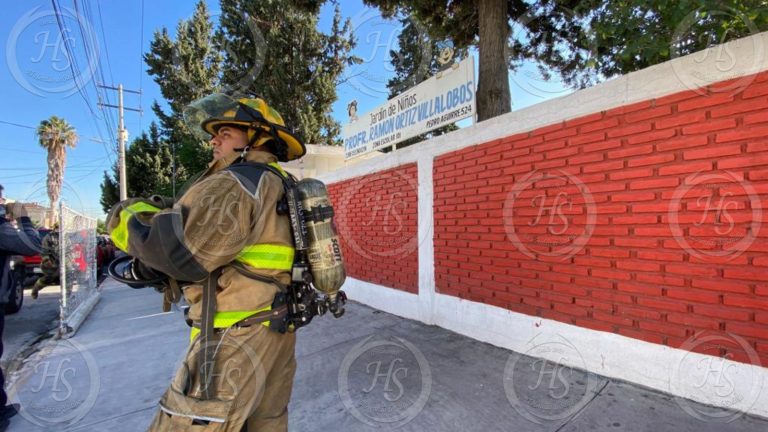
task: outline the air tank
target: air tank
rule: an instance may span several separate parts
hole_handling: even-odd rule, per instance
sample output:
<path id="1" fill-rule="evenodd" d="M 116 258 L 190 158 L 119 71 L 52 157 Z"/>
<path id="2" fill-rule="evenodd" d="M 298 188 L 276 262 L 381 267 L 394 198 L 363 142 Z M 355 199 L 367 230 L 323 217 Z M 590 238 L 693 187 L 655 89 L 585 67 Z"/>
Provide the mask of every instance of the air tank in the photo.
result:
<path id="1" fill-rule="evenodd" d="M 315 179 L 308 178 L 300 180 L 297 184 L 299 199 L 302 205 L 307 236 L 308 250 L 308 258 L 313 279 L 313 284 L 316 289 L 328 295 L 331 300 L 335 299 L 336 294 L 344 283 L 346 276 L 339 239 L 336 231 L 333 217 L 334 213 L 326 187 L 323 182 Z"/>

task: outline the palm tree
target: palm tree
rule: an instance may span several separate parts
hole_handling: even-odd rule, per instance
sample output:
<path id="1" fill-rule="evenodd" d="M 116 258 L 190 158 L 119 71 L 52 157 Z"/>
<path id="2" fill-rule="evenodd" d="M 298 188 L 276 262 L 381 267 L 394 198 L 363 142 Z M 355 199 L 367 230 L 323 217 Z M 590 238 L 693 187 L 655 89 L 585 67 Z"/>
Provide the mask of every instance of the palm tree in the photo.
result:
<path id="1" fill-rule="evenodd" d="M 74 148 L 79 140 L 75 129 L 65 120 L 56 116 L 52 116 L 48 119 L 41 122 L 36 131 L 41 146 L 47 150 L 47 160 L 48 164 L 47 181 L 47 192 L 54 215 L 60 194 L 63 181 L 64 170 L 66 162 L 66 147 Z"/>

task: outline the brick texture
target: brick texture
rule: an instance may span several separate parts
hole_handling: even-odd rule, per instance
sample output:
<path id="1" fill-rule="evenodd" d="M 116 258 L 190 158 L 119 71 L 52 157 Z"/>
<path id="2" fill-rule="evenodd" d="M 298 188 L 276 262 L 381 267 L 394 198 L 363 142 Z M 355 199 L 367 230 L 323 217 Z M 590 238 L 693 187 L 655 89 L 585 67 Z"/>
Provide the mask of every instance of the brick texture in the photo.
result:
<path id="1" fill-rule="evenodd" d="M 342 251 L 348 275 L 357 279 L 413 293 L 418 293 L 418 263 L 417 212 L 418 208 L 416 164 L 408 164 L 396 168 L 328 185 L 329 193 L 336 212 L 335 222 L 341 241 Z"/>
<path id="2" fill-rule="evenodd" d="M 519 312 L 668 346 L 702 350 L 687 341 L 700 334 L 737 335 L 750 346 L 724 344 L 716 354 L 748 363 L 752 349 L 766 363 L 768 356 L 768 225 L 754 218 L 768 208 L 768 73 L 761 73 L 741 91 L 720 92 L 712 85 L 708 94 L 685 92 L 610 110 L 441 155 L 434 160 L 434 221 L 435 277 L 438 292 Z M 397 261 L 397 268 L 406 268 L 416 257 Z"/>

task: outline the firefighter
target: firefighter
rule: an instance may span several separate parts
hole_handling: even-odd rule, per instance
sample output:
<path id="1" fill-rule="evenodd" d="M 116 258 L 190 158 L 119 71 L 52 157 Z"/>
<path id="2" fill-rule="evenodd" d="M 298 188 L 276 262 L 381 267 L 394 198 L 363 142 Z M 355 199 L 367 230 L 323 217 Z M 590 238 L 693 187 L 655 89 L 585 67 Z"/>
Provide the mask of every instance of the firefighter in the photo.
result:
<path id="1" fill-rule="evenodd" d="M 253 162 L 272 165 L 285 174 L 276 162 L 301 158 L 306 152 L 304 144 L 285 124 L 280 115 L 262 99 L 237 99 L 221 94 L 214 94 L 192 103 L 185 112 L 186 123 L 193 131 L 207 136 L 213 148 L 213 161 L 203 175 L 169 208 L 159 208 L 156 201 L 130 199 L 116 204 L 110 212 L 108 228 L 115 245 L 135 258 L 130 271 L 144 279 L 154 279 L 160 274 L 181 282 L 184 297 L 189 304 L 188 321 L 193 323 L 191 341 L 184 360 L 169 388 L 160 400 L 160 406 L 150 427 L 151 431 L 188 430 L 194 425 L 205 426 L 218 431 L 240 431 L 245 424 L 248 431 L 287 431 L 287 410 L 295 369 L 295 334 L 276 327 L 274 319 L 285 313 L 285 306 L 279 303 L 280 295 L 289 283 L 294 250 L 289 218 L 283 213 L 278 214 L 277 207 L 284 194 L 282 180 L 272 172 L 263 170 L 243 176 L 243 166 Z"/>

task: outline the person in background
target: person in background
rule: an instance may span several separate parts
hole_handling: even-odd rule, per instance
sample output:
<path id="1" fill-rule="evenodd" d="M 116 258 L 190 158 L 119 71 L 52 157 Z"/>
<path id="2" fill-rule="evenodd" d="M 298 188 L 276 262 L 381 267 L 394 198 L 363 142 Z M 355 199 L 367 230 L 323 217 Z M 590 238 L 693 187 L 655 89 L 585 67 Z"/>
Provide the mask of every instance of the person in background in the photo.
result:
<path id="1" fill-rule="evenodd" d="M 12 255 L 36 255 L 40 253 L 41 247 L 41 240 L 28 215 L 25 206 L 21 203 L 6 203 L 2 193 L 2 186 L 0 186 L 0 357 L 3 351 L 2 334 L 4 327 L 4 312 L 13 281 L 9 264 Z M 7 405 L 8 399 L 4 387 L 5 382 L 3 373 L 0 368 L 0 432 L 5 431 L 10 423 L 9 419 L 17 413 L 19 407 L 15 404 Z M 11 221 L 17 221 L 18 228 L 14 227 Z"/>
<path id="2" fill-rule="evenodd" d="M 59 236 L 58 223 L 53 228 L 42 240 L 41 265 L 42 276 L 37 279 L 32 289 L 31 295 L 33 299 L 37 299 L 39 291 L 49 285 L 57 285 L 59 282 Z"/>

